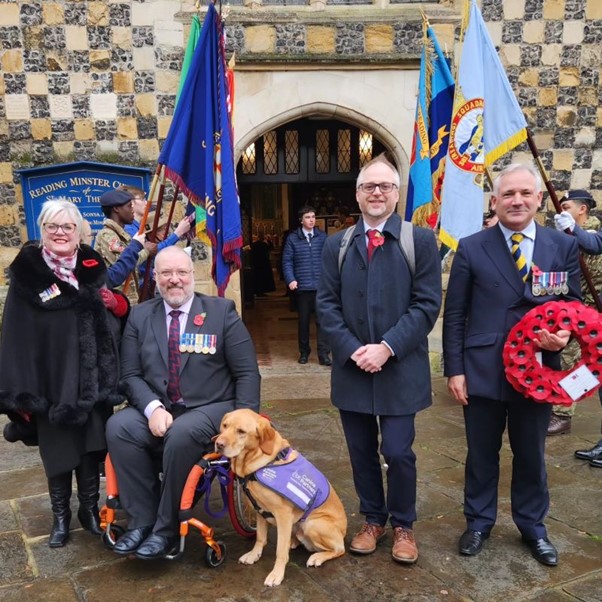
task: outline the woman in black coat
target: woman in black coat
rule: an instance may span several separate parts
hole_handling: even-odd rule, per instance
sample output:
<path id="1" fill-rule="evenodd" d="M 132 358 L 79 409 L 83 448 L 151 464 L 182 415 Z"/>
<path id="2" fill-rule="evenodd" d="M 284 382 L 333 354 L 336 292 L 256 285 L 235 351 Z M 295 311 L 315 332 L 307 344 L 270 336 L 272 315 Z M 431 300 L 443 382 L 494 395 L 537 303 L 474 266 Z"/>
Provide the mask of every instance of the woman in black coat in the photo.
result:
<path id="1" fill-rule="evenodd" d="M 5 439 L 38 446 L 46 474 L 54 519 L 49 541 L 49 547 L 62 547 L 69 537 L 72 473 L 75 469 L 79 503 L 78 517 L 83 528 L 97 534 L 101 533 L 98 514 L 99 482 L 98 462 L 105 456 L 104 426 L 113 406 L 123 401 L 117 393 L 119 320 L 114 316 L 127 313 L 127 302 L 105 288 L 106 268 L 100 256 L 87 245 L 80 244 L 82 217 L 76 206 L 66 200 L 52 200 L 44 204 L 38 221 L 42 235 L 41 243 L 26 243 L 9 268 L 10 285 L 4 310 L 0 351 L 0 412 L 7 413 L 11 420 L 4 429 Z"/>

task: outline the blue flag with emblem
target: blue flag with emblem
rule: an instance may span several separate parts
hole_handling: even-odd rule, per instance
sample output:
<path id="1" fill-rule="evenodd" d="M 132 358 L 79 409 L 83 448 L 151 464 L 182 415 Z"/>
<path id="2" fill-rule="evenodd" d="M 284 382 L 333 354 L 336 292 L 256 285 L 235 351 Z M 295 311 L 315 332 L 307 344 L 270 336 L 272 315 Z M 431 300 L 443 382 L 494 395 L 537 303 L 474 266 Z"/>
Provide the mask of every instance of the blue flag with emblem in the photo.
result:
<path id="1" fill-rule="evenodd" d="M 454 95 L 454 81 L 446 59 L 442 52 L 434 31 L 428 25 L 425 29 L 425 35 L 421 60 L 413 143 L 409 174 L 409 179 L 405 218 L 419 225 L 434 228 L 437 223 L 441 201 L 441 190 L 448 147 L 450 126 Z"/>
<path id="2" fill-rule="evenodd" d="M 442 196 L 440 240 L 455 250 L 460 239 L 481 230 L 484 210 L 483 183 L 485 168 L 526 139 L 527 135 L 527 124 L 487 30 L 476 1 L 472 0 L 458 73 Z"/>
<path id="3" fill-rule="evenodd" d="M 231 125 L 227 107 L 227 87 L 226 68 L 221 19 L 212 2 L 208 9 L 184 84 L 180 93 L 170 129 L 159 157 L 159 163 L 165 166 L 166 176 L 179 186 L 193 204 L 203 207 L 206 213 L 207 232 L 212 248 L 212 276 L 217 286 L 219 296 L 223 296 L 231 275 L 241 264 L 242 233 L 239 198 L 237 189 Z"/>

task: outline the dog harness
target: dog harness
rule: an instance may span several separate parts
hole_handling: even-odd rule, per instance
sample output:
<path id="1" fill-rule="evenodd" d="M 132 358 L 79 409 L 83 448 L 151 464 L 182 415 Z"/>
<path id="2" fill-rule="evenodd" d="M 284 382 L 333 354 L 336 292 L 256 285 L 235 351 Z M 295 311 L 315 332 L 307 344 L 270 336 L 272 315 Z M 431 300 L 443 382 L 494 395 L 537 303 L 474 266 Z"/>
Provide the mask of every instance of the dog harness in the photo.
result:
<path id="1" fill-rule="evenodd" d="M 323 474 L 300 453 L 295 459 L 287 462 L 293 450 L 285 447 L 276 457 L 274 461 L 279 460 L 286 462 L 282 464 L 270 463 L 257 471 L 245 477 L 237 477 L 255 510 L 265 518 L 273 518 L 272 514 L 261 509 L 251 494 L 247 486 L 248 481 L 257 481 L 288 500 L 304 512 L 300 520 L 305 520 L 311 511 L 317 508 L 325 502 L 330 492 L 330 484 Z"/>

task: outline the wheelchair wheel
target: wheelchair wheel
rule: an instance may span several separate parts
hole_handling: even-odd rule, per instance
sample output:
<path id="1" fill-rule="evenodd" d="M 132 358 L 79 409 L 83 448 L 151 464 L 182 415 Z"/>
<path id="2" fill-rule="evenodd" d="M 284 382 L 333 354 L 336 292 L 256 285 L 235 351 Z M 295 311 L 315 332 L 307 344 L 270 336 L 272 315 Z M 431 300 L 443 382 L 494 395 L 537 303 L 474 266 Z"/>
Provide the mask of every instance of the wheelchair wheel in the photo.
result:
<path id="1" fill-rule="evenodd" d="M 104 531 L 101 537 L 103 543 L 107 548 L 112 550 L 115 544 L 119 537 L 125 533 L 125 529 L 118 525 L 111 525 L 110 532 Z"/>
<path id="2" fill-rule="evenodd" d="M 221 552 L 221 558 L 219 558 L 216 552 L 212 547 L 208 546 L 206 551 L 205 560 L 207 565 L 211 568 L 215 568 L 219 566 L 224 562 L 226 554 L 226 545 L 221 541 L 216 541 L 217 544 Z"/>
<path id="3" fill-rule="evenodd" d="M 256 531 L 256 512 L 249 502 L 240 483 L 233 478 L 228 487 L 228 502 L 230 518 L 234 529 L 242 536 L 246 538 L 251 538 L 255 537 Z"/>

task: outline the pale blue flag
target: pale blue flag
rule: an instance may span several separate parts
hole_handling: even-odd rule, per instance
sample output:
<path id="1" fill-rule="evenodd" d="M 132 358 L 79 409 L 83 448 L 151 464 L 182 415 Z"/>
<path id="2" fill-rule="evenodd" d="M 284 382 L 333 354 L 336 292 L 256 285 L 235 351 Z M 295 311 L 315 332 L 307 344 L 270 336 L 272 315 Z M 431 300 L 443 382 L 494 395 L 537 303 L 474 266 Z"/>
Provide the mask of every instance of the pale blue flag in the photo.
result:
<path id="1" fill-rule="evenodd" d="M 443 243 L 455 249 L 460 239 L 481 230 L 483 211 L 483 189 L 484 169 L 527 138 L 526 122 L 489 35 L 476 1 L 472 0 L 459 68 L 455 94 L 449 145 L 442 194 L 441 225 L 440 238 Z"/>

